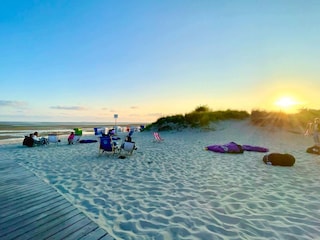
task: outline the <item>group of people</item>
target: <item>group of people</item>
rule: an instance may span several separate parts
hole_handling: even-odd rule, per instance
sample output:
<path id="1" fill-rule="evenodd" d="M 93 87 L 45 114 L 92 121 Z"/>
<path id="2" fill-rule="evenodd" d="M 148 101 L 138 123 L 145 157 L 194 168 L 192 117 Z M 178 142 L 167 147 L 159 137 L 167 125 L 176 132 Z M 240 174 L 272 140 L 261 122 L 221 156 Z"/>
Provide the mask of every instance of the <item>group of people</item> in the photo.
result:
<path id="1" fill-rule="evenodd" d="M 111 143 L 114 147 L 117 147 L 117 142 L 112 140 L 118 140 L 114 138 L 115 132 L 115 130 L 114 129 L 110 129 L 107 133 L 108 134 L 102 133 L 103 138 L 104 137 L 110 138 L 109 139 Z"/>
<path id="2" fill-rule="evenodd" d="M 108 134 L 102 134 L 103 137 L 108 137 L 111 143 L 114 147 L 118 147 L 117 144 L 117 142 L 112 140 L 118 140 L 121 138 L 116 139 L 114 138 L 115 134 L 115 130 L 114 129 L 110 129 L 107 133 Z M 134 143 L 136 142 L 132 141 L 132 137 L 131 137 L 133 133 L 129 132 L 129 133 L 126 137 L 124 141 L 120 146 L 120 148 L 124 148 L 124 142 L 129 142 Z M 137 149 L 134 145 L 134 149 L 136 150 Z"/>
<path id="3" fill-rule="evenodd" d="M 33 133 L 32 133 L 28 136 L 26 136 L 23 142 L 23 145 L 31 146 L 38 145 L 44 145 L 48 144 L 48 139 L 44 137 L 40 137 L 38 132 L 37 131 Z M 120 138 L 117 139 L 113 136 L 115 136 L 115 131 L 114 129 L 110 129 L 107 134 L 103 134 L 104 137 L 106 137 L 110 138 L 110 142 L 111 142 L 113 146 L 118 148 L 117 143 L 117 142 L 113 140 L 119 140 Z M 75 136 L 75 132 L 70 132 L 70 133 L 67 140 L 69 145 L 74 143 Z M 124 141 L 125 142 L 129 142 L 134 143 L 136 142 L 133 142 L 131 137 L 132 133 L 130 131 L 129 135 L 127 135 Z M 124 143 L 122 143 L 120 147 L 120 148 L 124 148 Z M 133 148 L 136 150 L 136 147 Z"/>
<path id="4" fill-rule="evenodd" d="M 34 132 L 34 133 L 29 134 L 29 136 L 26 136 L 23 142 L 23 145 L 25 145 L 29 147 L 31 147 L 35 145 L 44 145 L 48 144 L 48 139 L 43 137 L 40 137 L 38 132 Z"/>
<path id="5" fill-rule="evenodd" d="M 36 144 L 43 145 L 48 144 L 48 139 L 44 137 L 40 137 L 38 132 L 34 132 L 33 134 L 30 134 L 32 138 Z"/>

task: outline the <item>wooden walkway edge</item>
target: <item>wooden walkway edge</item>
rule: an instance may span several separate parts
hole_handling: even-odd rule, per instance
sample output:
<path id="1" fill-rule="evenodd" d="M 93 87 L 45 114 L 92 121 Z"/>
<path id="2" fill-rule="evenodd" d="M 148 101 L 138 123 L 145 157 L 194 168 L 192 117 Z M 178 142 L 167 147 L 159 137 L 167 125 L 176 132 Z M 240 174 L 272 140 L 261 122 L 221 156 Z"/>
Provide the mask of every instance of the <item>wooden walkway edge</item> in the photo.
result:
<path id="1" fill-rule="evenodd" d="M 37 239 L 37 240 L 48 239 L 91 240 L 109 240 L 113 239 L 105 230 L 101 228 L 68 201 L 52 187 L 45 183 L 35 175 L 18 164 L 11 161 L 0 161 L 0 240 Z"/>

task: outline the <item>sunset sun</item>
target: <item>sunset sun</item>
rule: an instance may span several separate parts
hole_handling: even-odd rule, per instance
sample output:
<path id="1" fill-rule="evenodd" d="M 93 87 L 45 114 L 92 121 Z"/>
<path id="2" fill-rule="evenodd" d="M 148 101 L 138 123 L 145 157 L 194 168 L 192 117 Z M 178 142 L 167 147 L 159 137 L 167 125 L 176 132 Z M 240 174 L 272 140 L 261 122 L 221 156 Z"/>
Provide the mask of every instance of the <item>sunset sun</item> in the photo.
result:
<path id="1" fill-rule="evenodd" d="M 274 104 L 281 109 L 281 110 L 286 112 L 289 113 L 295 112 L 297 110 L 296 107 L 298 104 L 298 103 L 294 98 L 286 96 L 284 96 L 277 99 Z"/>

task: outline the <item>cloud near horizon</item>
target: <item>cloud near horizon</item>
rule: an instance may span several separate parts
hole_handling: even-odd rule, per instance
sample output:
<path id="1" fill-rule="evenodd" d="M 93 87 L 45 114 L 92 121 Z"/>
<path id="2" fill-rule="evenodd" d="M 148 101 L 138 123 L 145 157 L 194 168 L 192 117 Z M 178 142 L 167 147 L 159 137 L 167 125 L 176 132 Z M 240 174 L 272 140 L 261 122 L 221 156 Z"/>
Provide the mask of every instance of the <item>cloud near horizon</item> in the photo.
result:
<path id="1" fill-rule="evenodd" d="M 156 117 L 160 117 L 164 115 L 161 113 L 150 113 L 145 116 Z"/>
<path id="2" fill-rule="evenodd" d="M 74 110 L 78 111 L 85 110 L 87 109 L 85 107 L 77 106 L 52 106 L 49 108 L 53 109 L 64 110 Z"/>
<path id="3" fill-rule="evenodd" d="M 4 100 L 0 100 L 0 107 L 26 107 L 28 104 L 26 102 L 20 101 L 16 101 Z"/>

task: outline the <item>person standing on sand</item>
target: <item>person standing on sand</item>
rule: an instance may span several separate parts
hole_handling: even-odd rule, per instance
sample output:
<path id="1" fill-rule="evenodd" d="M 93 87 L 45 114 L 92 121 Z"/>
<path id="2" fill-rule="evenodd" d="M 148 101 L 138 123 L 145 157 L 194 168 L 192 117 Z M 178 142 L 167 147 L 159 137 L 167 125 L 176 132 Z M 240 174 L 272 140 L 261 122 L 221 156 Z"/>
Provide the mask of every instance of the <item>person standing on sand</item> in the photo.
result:
<path id="1" fill-rule="evenodd" d="M 320 139 L 319 141 L 320 127 L 319 118 L 315 118 L 314 121 L 315 122 L 308 123 L 307 128 L 305 134 L 306 135 L 312 134 L 313 136 L 314 141 L 315 145 L 320 147 Z"/>
<path id="2" fill-rule="evenodd" d="M 75 135 L 74 136 L 74 132 L 71 132 L 68 138 L 68 142 L 69 146 L 71 144 L 73 144 L 73 140 Z"/>

